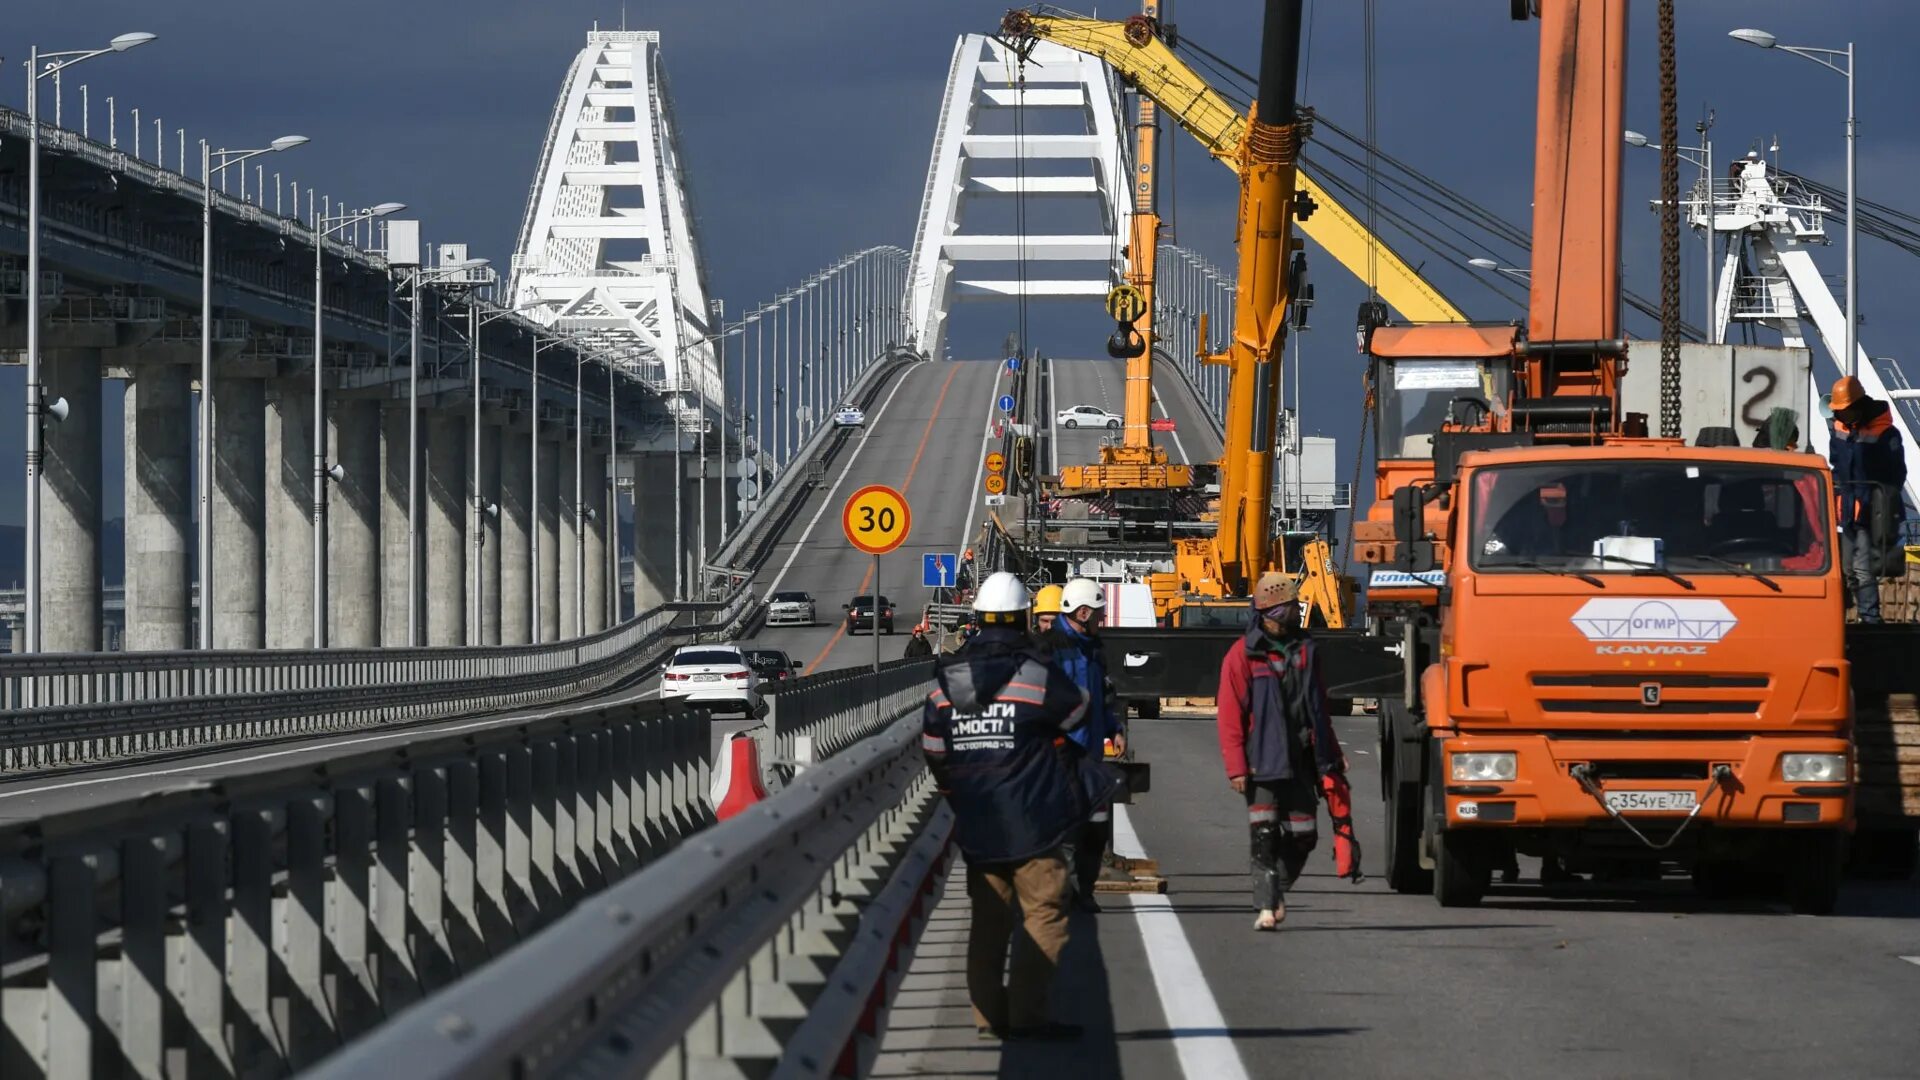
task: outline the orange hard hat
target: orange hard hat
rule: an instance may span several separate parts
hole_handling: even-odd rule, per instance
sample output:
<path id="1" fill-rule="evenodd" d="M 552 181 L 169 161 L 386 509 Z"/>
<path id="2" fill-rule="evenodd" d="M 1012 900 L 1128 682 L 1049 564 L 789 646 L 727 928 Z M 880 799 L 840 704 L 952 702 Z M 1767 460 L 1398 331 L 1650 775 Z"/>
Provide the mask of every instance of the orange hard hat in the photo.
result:
<path id="1" fill-rule="evenodd" d="M 1829 398 L 1830 407 L 1835 411 L 1843 410 L 1867 397 L 1865 390 L 1857 377 L 1849 375 L 1837 380 L 1832 386 Z"/>

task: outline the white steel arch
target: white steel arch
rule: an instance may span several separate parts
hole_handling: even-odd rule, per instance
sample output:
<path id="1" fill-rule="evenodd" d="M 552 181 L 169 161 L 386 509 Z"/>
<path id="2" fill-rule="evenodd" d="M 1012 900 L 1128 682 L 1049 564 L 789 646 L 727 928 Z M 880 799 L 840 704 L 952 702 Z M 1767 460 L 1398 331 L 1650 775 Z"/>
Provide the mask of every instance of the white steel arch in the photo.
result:
<path id="1" fill-rule="evenodd" d="M 1120 89 L 1110 69 L 1100 60 L 1045 41 L 1038 44 L 1026 64 L 992 37 L 973 34 L 960 37 L 954 51 L 933 147 L 908 276 L 906 311 L 918 351 L 935 358 L 942 352 L 948 308 L 953 299 L 994 297 L 1079 298 L 1103 296 L 1125 269 L 1120 252 L 1131 224 L 1130 159 L 1120 123 Z M 1089 196 L 1099 200 L 1101 232 L 1064 234 L 1030 198 L 1025 234 L 965 232 L 962 227 L 964 205 L 974 198 Z M 1082 117 L 1084 133 L 1008 134 L 982 122 L 990 110 L 1023 108 Z M 984 276 L 956 276 L 961 263 L 1103 263 L 1100 277 L 1027 277 L 1022 281 Z M 1026 176 L 1026 164 L 1047 162 Z M 1084 174 L 1068 163 L 1088 163 Z"/>
<path id="2" fill-rule="evenodd" d="M 663 390 L 720 400 L 720 385 L 704 276 L 673 126 L 657 31 L 595 31 L 571 66 L 554 109 L 513 260 L 512 300 L 534 320 L 580 337 L 627 364 Z"/>

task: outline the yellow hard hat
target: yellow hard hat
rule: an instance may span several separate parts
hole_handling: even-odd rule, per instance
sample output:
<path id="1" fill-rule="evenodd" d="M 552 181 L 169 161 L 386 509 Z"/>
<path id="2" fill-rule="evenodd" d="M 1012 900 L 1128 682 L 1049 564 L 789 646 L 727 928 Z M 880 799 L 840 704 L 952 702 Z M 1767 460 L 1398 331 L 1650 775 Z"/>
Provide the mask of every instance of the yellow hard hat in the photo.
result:
<path id="1" fill-rule="evenodd" d="M 1058 614 L 1061 609 L 1063 590 L 1060 585 L 1050 584 L 1040 589 L 1035 595 L 1033 603 L 1033 611 L 1036 615 L 1043 614 Z"/>

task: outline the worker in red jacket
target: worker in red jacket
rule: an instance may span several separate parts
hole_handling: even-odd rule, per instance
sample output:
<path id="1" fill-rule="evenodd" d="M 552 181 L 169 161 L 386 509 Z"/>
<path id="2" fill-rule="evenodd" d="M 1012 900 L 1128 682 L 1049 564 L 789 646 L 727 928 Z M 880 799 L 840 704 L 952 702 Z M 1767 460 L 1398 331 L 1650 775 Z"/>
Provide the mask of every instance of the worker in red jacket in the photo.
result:
<path id="1" fill-rule="evenodd" d="M 1313 641 L 1301 625 L 1297 582 L 1288 575 L 1271 571 L 1260 578 L 1253 591 L 1249 629 L 1223 658 L 1217 701 L 1217 724 L 1222 758 L 1231 788 L 1245 797 L 1251 840 L 1251 872 L 1256 930 L 1273 931 L 1285 917 L 1284 895 L 1297 879 L 1317 842 L 1317 806 L 1321 778 L 1345 773 L 1345 760 L 1328 716 L 1326 696 Z"/>

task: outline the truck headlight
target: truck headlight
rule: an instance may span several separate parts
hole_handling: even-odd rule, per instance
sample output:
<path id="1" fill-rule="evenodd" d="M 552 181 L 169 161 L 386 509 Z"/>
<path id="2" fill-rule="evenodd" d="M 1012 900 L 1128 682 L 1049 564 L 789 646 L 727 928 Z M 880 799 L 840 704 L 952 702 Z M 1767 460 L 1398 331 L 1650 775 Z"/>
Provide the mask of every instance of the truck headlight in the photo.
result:
<path id="1" fill-rule="evenodd" d="M 1511 781 L 1517 777 L 1516 755 L 1512 752 L 1469 752 L 1450 754 L 1451 779 L 1455 781 Z"/>
<path id="2" fill-rule="evenodd" d="M 1781 757 L 1782 776 L 1785 781 L 1821 783 L 1844 781 L 1846 774 L 1846 760 L 1844 754 L 1811 753 L 1787 753 Z"/>

